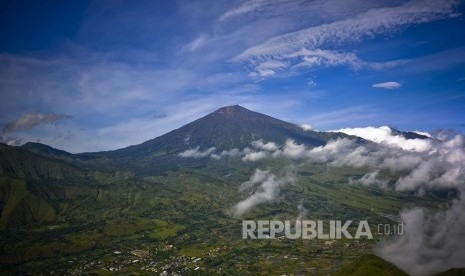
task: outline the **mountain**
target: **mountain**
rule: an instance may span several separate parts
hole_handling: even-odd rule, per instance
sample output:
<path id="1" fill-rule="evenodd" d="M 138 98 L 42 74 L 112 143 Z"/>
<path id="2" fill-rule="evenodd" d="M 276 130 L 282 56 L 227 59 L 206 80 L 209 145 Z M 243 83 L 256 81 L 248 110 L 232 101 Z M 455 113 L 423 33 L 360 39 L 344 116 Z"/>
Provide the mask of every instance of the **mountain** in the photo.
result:
<path id="1" fill-rule="evenodd" d="M 26 150 L 26 148 L 9 146 L 4 144 L 0 144 L 0 229 L 19 225 L 48 222 L 55 220 L 56 212 L 52 206 L 45 198 L 52 199 L 61 190 L 54 187 L 50 189 L 52 182 L 66 183 L 66 180 L 78 177 L 83 178 L 84 172 L 73 165 L 66 163 L 61 160 L 50 157 L 45 157 Z M 44 148 L 49 146 L 42 145 Z"/>
<path id="2" fill-rule="evenodd" d="M 28 142 L 21 146 L 21 148 L 33 153 L 44 156 L 48 157 L 61 159 L 69 161 L 75 159 L 75 155 L 65 151 L 57 149 L 54 148 L 44 144 L 31 142 Z"/>
<path id="3" fill-rule="evenodd" d="M 131 146 L 118 150 L 101 153 L 109 158 L 118 160 L 123 163 L 139 162 L 147 158 L 151 158 L 179 153 L 188 149 L 198 147 L 202 150 L 208 149 L 214 146 L 218 151 L 236 148 L 242 149 L 249 146 L 252 141 L 263 139 L 265 142 L 272 141 L 281 144 L 285 142 L 289 138 L 312 147 L 324 145 L 327 141 L 341 137 L 346 137 L 347 135 L 339 133 L 329 133 L 307 130 L 303 130 L 300 126 L 249 110 L 238 105 L 222 107 L 211 113 L 180 128 L 161 136 L 138 145 Z"/>
<path id="4" fill-rule="evenodd" d="M 84 174 L 76 163 L 67 162 L 58 158 L 54 155 L 36 152 L 35 147 L 32 152 L 30 146 L 21 147 L 9 146 L 5 144 L 0 144 L 0 176 L 6 176 L 28 180 L 57 179 L 63 179 L 76 176 L 83 176 Z M 42 148 L 46 148 L 50 151 L 57 152 L 62 152 L 48 146 L 36 143 Z"/>

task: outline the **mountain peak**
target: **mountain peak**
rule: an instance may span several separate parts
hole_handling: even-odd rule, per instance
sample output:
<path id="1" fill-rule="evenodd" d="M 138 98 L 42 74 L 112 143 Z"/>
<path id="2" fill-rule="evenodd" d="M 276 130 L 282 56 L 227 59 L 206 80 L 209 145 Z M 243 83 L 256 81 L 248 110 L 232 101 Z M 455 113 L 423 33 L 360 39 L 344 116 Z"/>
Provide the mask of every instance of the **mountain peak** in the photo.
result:
<path id="1" fill-rule="evenodd" d="M 251 111 L 239 105 L 232 105 L 230 106 L 225 106 L 218 109 L 213 113 L 227 115 L 232 115 L 244 112 L 249 112 Z"/>
<path id="2" fill-rule="evenodd" d="M 229 106 L 221 107 L 214 112 L 209 115 L 211 115 L 215 117 L 219 116 L 220 117 L 228 119 L 243 121 L 244 120 L 248 121 L 249 120 L 256 120 L 260 118 L 263 119 L 262 117 L 265 116 L 265 115 L 249 110 L 239 105 L 233 105 Z"/>

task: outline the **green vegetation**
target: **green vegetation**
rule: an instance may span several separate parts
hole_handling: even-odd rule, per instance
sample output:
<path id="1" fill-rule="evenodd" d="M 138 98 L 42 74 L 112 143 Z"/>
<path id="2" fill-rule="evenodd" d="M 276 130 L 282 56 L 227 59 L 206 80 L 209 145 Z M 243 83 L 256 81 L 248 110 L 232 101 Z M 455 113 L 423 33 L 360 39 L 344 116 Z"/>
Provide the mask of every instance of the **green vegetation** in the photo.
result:
<path id="1" fill-rule="evenodd" d="M 386 276 L 409 275 L 399 269 L 392 264 L 384 260 L 379 257 L 372 254 L 368 254 L 361 257 L 353 263 L 351 263 L 343 267 L 341 270 L 334 274 L 334 276 L 358 276 L 373 275 Z"/>
<path id="2" fill-rule="evenodd" d="M 29 191 L 27 189 L 26 185 L 23 180 L 6 177 L 0 177 L 0 207 L 1 205 L 0 229 L 4 229 L 8 226 L 14 226 L 31 223 L 42 223 L 54 221 L 56 215 L 55 211 L 48 203 L 34 195 Z"/>
<path id="3" fill-rule="evenodd" d="M 154 220 L 155 225 L 156 225 L 154 230 L 152 231 L 154 232 L 149 235 L 150 238 L 163 240 L 168 238 L 171 237 L 176 237 L 178 232 L 184 229 L 185 229 L 185 227 L 177 224 L 171 223 L 161 220 Z"/>
<path id="4" fill-rule="evenodd" d="M 125 236 L 129 236 L 141 231 L 147 230 L 151 229 L 155 227 L 155 223 L 150 220 L 144 219 L 133 221 L 119 220 L 115 221 L 107 222 L 103 229 L 103 233 L 108 236 L 112 237 Z"/>

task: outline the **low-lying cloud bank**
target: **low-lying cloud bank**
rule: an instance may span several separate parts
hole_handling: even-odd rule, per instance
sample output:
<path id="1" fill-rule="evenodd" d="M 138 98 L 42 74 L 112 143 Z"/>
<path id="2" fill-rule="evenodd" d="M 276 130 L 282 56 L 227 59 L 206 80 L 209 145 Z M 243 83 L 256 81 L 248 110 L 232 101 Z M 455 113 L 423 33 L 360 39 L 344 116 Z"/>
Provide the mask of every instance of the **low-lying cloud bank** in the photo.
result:
<path id="1" fill-rule="evenodd" d="M 332 132 L 340 132 L 344 133 L 348 135 L 357 136 L 369 141 L 382 144 L 388 146 L 400 148 L 405 150 L 421 152 L 427 151 L 432 148 L 432 144 L 430 140 L 424 139 L 408 139 L 400 135 L 394 133 L 390 127 L 386 126 L 383 126 L 378 128 L 374 127 L 356 128 L 347 128 L 331 131 Z M 422 135 L 427 136 L 426 133 L 422 133 Z"/>
<path id="2" fill-rule="evenodd" d="M 0 143 L 3 143 L 12 146 L 20 146 L 22 143 L 22 139 L 18 137 L 14 137 L 10 136 L 4 137 L 0 136 Z"/>
<path id="3" fill-rule="evenodd" d="M 312 148 L 297 143 L 291 139 L 287 140 L 284 145 L 279 146 L 273 142 L 265 142 L 260 140 L 252 142 L 250 148 L 229 150 L 215 153 L 215 147 L 200 152 L 199 147 L 182 152 L 179 156 L 195 158 L 208 157 L 217 159 L 228 156 L 241 156 L 244 162 L 253 162 L 267 158 L 275 158 L 279 157 L 315 163 L 327 164 L 332 167 L 343 167 L 364 168 L 368 170 L 367 174 L 359 179 L 348 179 L 352 183 L 360 183 L 366 185 L 375 185 L 386 186 L 389 180 L 394 183 L 396 191 L 416 191 L 420 195 L 429 190 L 440 189 L 459 188 L 465 181 L 465 137 L 459 133 L 445 141 L 437 139 L 408 139 L 386 127 L 374 128 L 369 128 L 344 129 L 340 131 L 351 135 L 358 136 L 374 143 L 366 143 L 350 138 L 346 138 L 329 141 L 326 145 Z M 388 172 L 392 179 L 384 180 L 378 179 L 378 174 L 382 171 Z"/>
<path id="4" fill-rule="evenodd" d="M 462 196 L 461 198 L 453 201 L 449 209 L 442 211 L 432 212 L 422 208 L 414 208 L 401 213 L 401 218 L 404 223 L 404 235 L 400 235 L 391 240 L 379 244 L 376 253 L 383 258 L 393 263 L 411 275 L 418 276 L 430 275 L 453 268 L 464 267 L 465 253 L 465 239 L 463 239 L 465 232 L 465 201 Z"/>
<path id="5" fill-rule="evenodd" d="M 433 189 L 452 188 L 459 188 L 465 182 L 465 138 L 461 135 L 457 135 L 451 140 L 443 142 L 439 141 L 429 142 L 428 151 L 410 151 L 397 147 L 387 146 L 382 143 L 378 144 L 370 143 L 361 143 L 355 140 L 346 138 L 331 141 L 323 146 L 311 148 L 296 143 L 292 140 L 287 140 L 285 144 L 276 151 L 252 151 L 244 154 L 243 161 L 255 161 L 270 157 L 283 157 L 295 160 L 302 160 L 310 162 L 326 164 L 333 167 L 344 167 L 365 168 L 370 171 L 360 179 L 352 179 L 352 181 L 368 185 L 385 185 L 388 181 L 382 181 L 377 178 L 380 171 L 388 171 L 393 178 L 395 189 L 399 191 L 418 191 L 420 195 L 425 191 Z"/>

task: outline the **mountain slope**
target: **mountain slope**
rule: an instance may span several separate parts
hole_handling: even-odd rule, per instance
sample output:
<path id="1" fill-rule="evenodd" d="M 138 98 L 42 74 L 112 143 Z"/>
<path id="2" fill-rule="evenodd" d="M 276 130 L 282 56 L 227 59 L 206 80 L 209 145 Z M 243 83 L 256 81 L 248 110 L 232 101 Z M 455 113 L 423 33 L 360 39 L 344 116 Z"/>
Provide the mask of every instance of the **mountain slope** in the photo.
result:
<path id="1" fill-rule="evenodd" d="M 41 144 L 34 143 L 19 147 L 11 146 L 0 143 L 0 229 L 16 226 L 41 223 L 53 221 L 56 217 L 60 202 L 70 202 L 75 199 L 80 200 L 97 197 L 98 186 L 104 184 L 106 179 L 111 179 L 109 172 L 113 167 L 101 165 L 97 166 L 90 162 L 84 163 L 80 160 L 76 160 L 72 154 Z M 107 171 L 99 171 L 100 167 L 104 167 Z M 116 170 L 113 174 L 120 173 Z"/>
<path id="2" fill-rule="evenodd" d="M 357 260 L 345 266 L 340 270 L 333 276 L 358 276 L 371 275 L 386 276 L 409 275 L 404 272 L 392 264 L 375 255 L 371 254 L 364 255 Z"/>
<path id="3" fill-rule="evenodd" d="M 29 191 L 26 184 L 23 180 L 6 177 L 0 177 L 0 229 L 4 229 L 8 226 L 15 226 L 34 223 L 40 223 L 53 221 L 55 219 L 56 213 L 53 207 L 44 200 Z"/>
<path id="4" fill-rule="evenodd" d="M 57 157 L 48 157 L 31 152 L 25 148 L 9 146 L 5 144 L 0 144 L 0 176 L 5 176 L 31 180 L 40 180 L 49 178 L 56 179 L 61 179 L 73 177 L 80 177 L 84 176 L 84 172 L 75 165 L 56 158 Z M 45 147 L 49 147 L 44 145 L 43 145 Z"/>
<path id="5" fill-rule="evenodd" d="M 74 159 L 75 159 L 76 156 L 68 152 L 62 150 L 56 149 L 47 145 L 39 143 L 28 142 L 20 147 L 21 148 L 30 152 L 40 155 L 53 158 L 61 159 L 66 161 L 70 161 Z"/>

